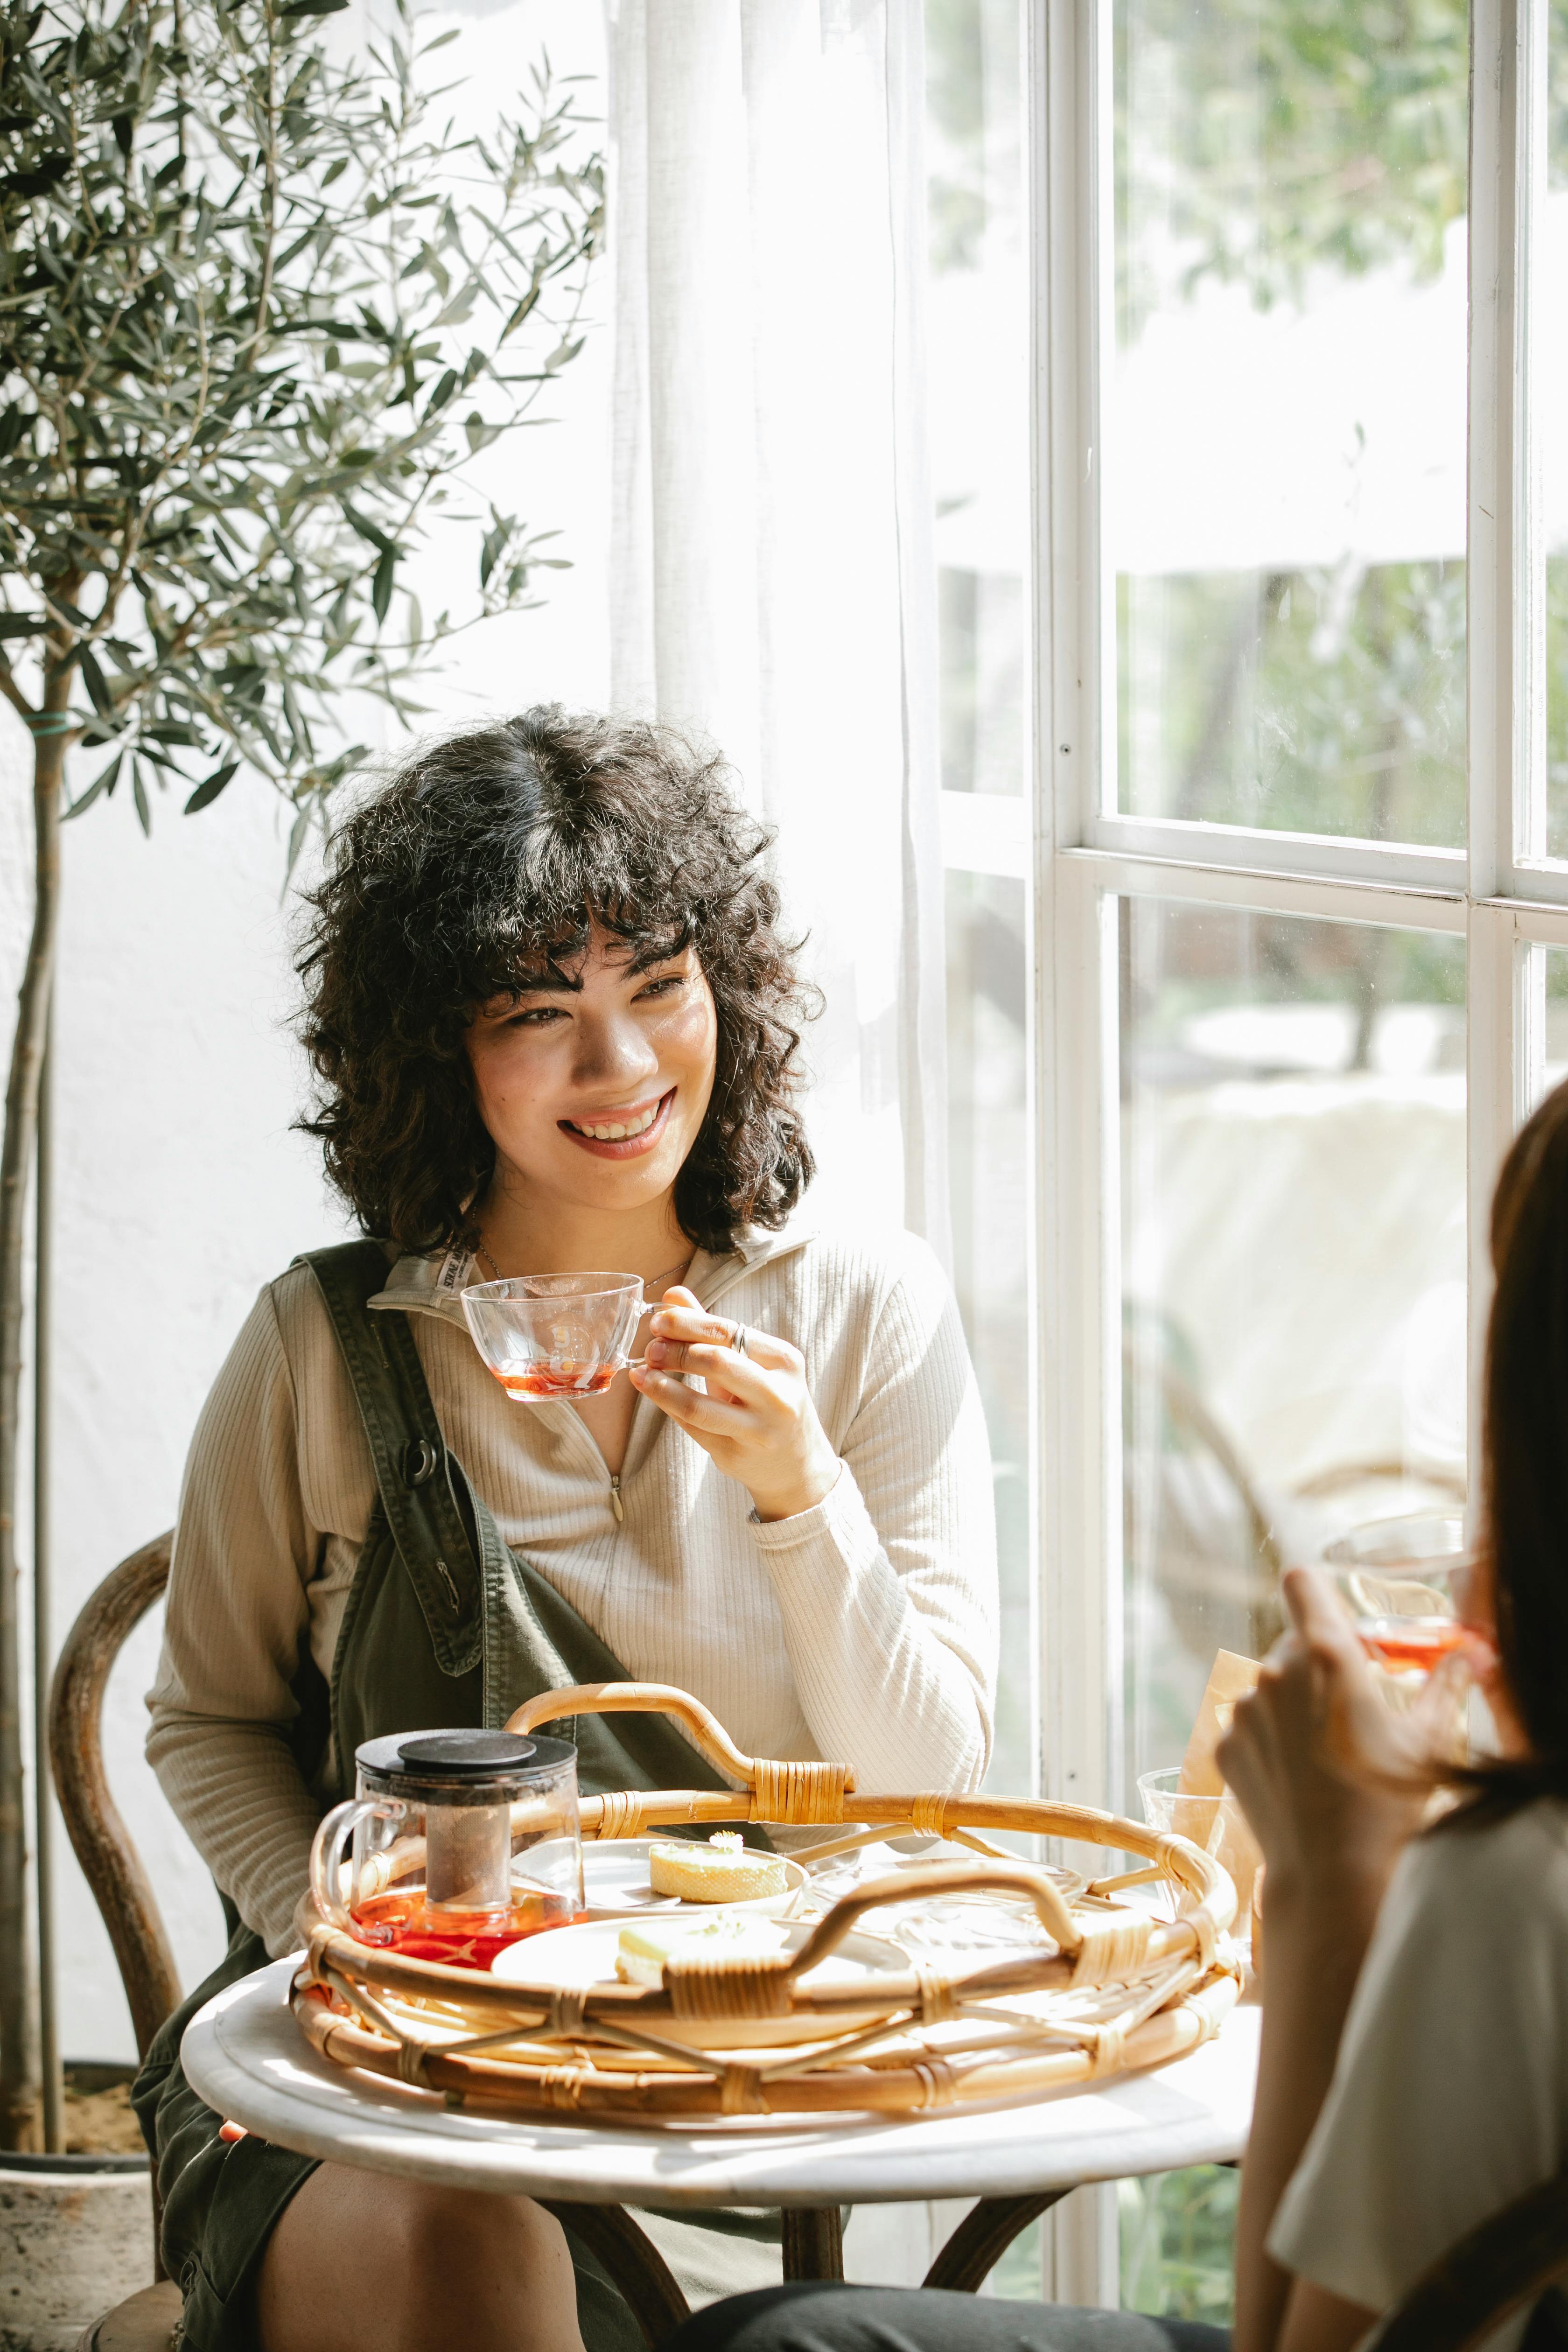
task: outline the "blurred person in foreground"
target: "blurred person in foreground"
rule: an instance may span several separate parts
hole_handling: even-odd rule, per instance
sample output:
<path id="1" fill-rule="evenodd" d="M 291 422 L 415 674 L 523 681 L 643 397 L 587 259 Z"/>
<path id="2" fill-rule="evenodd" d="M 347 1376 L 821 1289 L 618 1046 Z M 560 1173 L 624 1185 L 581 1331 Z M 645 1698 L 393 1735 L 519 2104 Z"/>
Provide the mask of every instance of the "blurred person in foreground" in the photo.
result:
<path id="1" fill-rule="evenodd" d="M 1295 1569 L 1284 1580 L 1289 1623 L 1218 1752 L 1267 1859 L 1262 2056 L 1237 2223 L 1235 2335 L 1205 2325 L 922 2291 L 803 2285 L 738 2297 L 703 2312 L 671 2336 L 668 2352 L 1350 2352 L 1444 2253 L 1472 2230 L 1568 2165 L 1568 1086 L 1543 1102 L 1509 1153 L 1494 1199 L 1490 1243 L 1497 1280 L 1487 1351 L 1483 1474 L 1484 1538 L 1467 1612 L 1478 1639 L 1432 1677 L 1418 1706 L 1402 1717 L 1388 1708 L 1337 1593 L 1320 1572 Z M 1568 2305 L 1555 2290 L 1488 2335 L 1485 2352 L 1544 2352 L 1568 2345 Z M 1474 1666 L 1498 1730 L 1498 1753 L 1472 1765 L 1448 1761 L 1457 1702 Z"/>

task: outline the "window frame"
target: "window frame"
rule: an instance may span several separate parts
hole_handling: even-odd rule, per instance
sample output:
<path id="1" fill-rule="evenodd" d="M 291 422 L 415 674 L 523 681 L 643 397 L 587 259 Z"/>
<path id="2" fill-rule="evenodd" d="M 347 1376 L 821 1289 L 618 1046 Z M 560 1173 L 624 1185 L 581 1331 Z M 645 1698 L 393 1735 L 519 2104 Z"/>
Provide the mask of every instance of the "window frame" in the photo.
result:
<path id="1" fill-rule="evenodd" d="M 1115 582 L 1100 562 L 1100 395 L 1111 358 L 1110 0 L 1024 0 L 1032 307 L 1032 574 L 1026 590 L 1033 677 L 1031 781 L 1026 796 L 942 793 L 943 866 L 1026 877 L 1031 887 L 1032 1404 L 1031 1555 L 1037 1564 L 1039 1771 L 1047 1793 L 1088 1805 L 1120 1805 L 1122 1578 L 1116 904 L 1121 896 L 1195 900 L 1265 912 L 1407 926 L 1466 938 L 1468 1321 L 1473 1462 L 1480 1356 L 1490 1292 L 1486 1231 L 1492 1182 L 1510 1139 L 1539 1089 L 1544 1050 L 1543 946 L 1568 946 L 1568 862 L 1546 858 L 1545 555 L 1526 294 L 1545 177 L 1545 0 L 1471 0 L 1467 572 L 1467 848 L 1448 850 L 1121 814 L 1106 802 L 1114 786 Z M 1088 2303 L 1117 2301 L 1115 2199 L 1075 2198 L 1047 2224 L 1047 2291 Z"/>

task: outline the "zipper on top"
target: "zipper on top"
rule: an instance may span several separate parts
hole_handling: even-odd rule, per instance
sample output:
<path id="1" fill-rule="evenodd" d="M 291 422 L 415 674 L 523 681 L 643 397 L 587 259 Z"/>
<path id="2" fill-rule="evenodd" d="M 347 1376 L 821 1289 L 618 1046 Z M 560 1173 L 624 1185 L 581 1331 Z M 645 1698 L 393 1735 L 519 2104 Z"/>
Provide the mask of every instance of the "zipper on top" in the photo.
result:
<path id="1" fill-rule="evenodd" d="M 620 1495 L 621 1480 L 619 1473 L 610 1473 L 609 1477 L 610 1503 L 615 1517 L 618 1523 L 624 1523 L 624 1512 Z"/>

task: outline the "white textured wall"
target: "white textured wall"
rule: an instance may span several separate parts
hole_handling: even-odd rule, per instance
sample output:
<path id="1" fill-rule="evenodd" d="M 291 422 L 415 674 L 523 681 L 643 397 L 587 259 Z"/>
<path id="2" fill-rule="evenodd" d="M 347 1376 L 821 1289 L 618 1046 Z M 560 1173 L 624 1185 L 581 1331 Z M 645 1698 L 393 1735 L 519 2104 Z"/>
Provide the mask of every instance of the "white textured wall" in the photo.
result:
<path id="1" fill-rule="evenodd" d="M 285 827 L 266 788 L 241 777 L 208 812 L 184 821 L 173 796 L 156 807 L 153 840 L 144 842 L 129 803 L 100 803 L 65 831 L 65 913 L 57 1027 L 56 1640 L 100 1579 L 119 1559 L 173 1521 L 183 1457 L 205 1392 L 258 1286 L 303 1249 L 337 1237 L 342 1222 L 321 1185 L 314 1146 L 289 1130 L 302 1095 L 302 1068 L 287 1030 L 293 997 L 280 889 Z M 558 425 L 523 434 L 496 464 L 518 511 L 561 530 L 574 571 L 547 574 L 549 604 L 476 631 L 428 698 L 440 717 L 551 698 L 594 705 L 606 693 L 607 349 L 599 332 L 550 400 Z M 144 1708 L 159 1634 L 151 1621 L 128 1648 L 110 1694 L 107 1746 L 111 1783 L 154 1877 L 187 1988 L 198 1981 L 222 1950 L 216 1896 L 142 1759 Z M 71 2057 L 131 2057 L 134 2048 L 116 1968 L 95 1907 L 58 1825 L 62 2044 Z M 603 74 L 600 12 L 563 0 L 517 0 L 476 19 L 440 58 L 444 80 L 468 69 L 489 100 L 546 39 L 558 71 Z M 31 891 L 26 746 L 19 724 L 5 710 L 0 733 L 0 980 L 8 1013 Z"/>

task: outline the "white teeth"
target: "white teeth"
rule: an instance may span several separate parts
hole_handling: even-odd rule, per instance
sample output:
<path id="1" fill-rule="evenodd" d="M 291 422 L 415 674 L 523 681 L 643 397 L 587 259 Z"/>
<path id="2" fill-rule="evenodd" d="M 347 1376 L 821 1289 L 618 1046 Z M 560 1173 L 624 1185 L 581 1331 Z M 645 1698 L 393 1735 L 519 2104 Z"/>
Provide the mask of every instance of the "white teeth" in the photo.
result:
<path id="1" fill-rule="evenodd" d="M 658 1117 L 660 1105 L 656 1103 L 643 1117 L 629 1123 L 595 1126 L 576 1122 L 570 1122 L 580 1133 L 593 1140 L 614 1140 L 633 1138 L 646 1131 Z"/>

